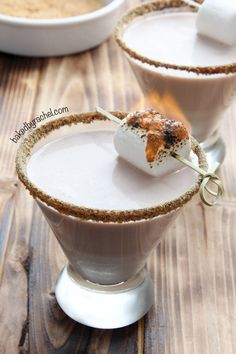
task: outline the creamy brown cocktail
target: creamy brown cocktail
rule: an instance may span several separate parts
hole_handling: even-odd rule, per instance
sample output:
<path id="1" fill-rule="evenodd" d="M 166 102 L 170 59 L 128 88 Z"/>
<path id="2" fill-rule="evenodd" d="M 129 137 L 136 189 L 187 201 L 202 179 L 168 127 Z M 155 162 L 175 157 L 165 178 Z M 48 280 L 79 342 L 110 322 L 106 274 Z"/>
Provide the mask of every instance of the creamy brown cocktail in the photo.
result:
<path id="1" fill-rule="evenodd" d="M 221 119 L 230 106 L 236 94 L 236 47 L 230 47 L 208 38 L 198 35 L 195 24 L 197 14 L 195 9 L 188 6 L 181 1 L 161 1 L 142 5 L 124 16 L 116 31 L 116 38 L 119 44 L 125 52 L 138 81 L 144 93 L 154 107 L 173 119 L 187 120 L 194 136 L 210 150 L 219 149 L 223 150 L 217 130 Z M 219 160 L 224 158 L 220 155 Z"/>
<path id="2" fill-rule="evenodd" d="M 146 260 L 152 250 L 160 241 L 169 226 L 186 203 L 198 192 L 201 178 L 193 171 L 186 167 L 160 178 L 155 178 L 137 169 L 118 157 L 113 145 L 113 137 L 116 125 L 105 120 L 99 114 L 89 113 L 56 120 L 43 126 L 31 133 L 21 146 L 17 155 L 17 169 L 19 177 L 37 201 L 69 261 L 69 266 L 65 268 L 59 278 L 56 288 L 56 296 L 60 305 L 67 314 L 79 322 L 96 327 L 105 328 L 121 327 L 135 321 L 147 312 L 152 303 L 152 285 L 145 269 Z M 198 163 L 206 169 L 204 154 L 198 145 L 192 141 L 192 155 L 197 156 Z M 126 115 L 117 114 L 121 119 Z"/>

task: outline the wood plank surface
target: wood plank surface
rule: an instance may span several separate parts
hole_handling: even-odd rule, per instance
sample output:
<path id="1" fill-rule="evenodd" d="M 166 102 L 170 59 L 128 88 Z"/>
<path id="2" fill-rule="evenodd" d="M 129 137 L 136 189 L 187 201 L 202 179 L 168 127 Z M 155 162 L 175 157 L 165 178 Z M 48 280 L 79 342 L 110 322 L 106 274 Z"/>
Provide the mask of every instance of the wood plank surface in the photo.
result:
<path id="1" fill-rule="evenodd" d="M 221 126 L 222 136 L 227 143 L 227 156 L 219 173 L 225 184 L 225 194 L 216 207 L 210 208 L 203 206 L 198 199 L 190 203 L 182 212 L 150 259 L 148 264 L 155 286 L 155 304 L 145 318 L 130 326 L 116 330 L 97 330 L 78 324 L 65 315 L 56 303 L 54 292 L 55 283 L 59 270 L 67 262 L 56 240 L 38 208 L 26 190 L 17 181 L 14 162 L 16 151 L 18 145 L 10 140 L 25 121 L 29 121 L 50 108 L 68 107 L 70 113 L 91 110 L 98 104 L 108 109 L 130 110 L 140 108 L 146 103 L 127 62 L 111 37 L 105 43 L 94 49 L 81 54 L 60 58 L 38 59 L 18 57 L 0 54 L 0 239 L 0 354 L 45 354 L 49 353 L 64 354 L 207 354 L 236 354 L 236 186 L 236 159 L 235 138 L 236 124 L 235 119 L 236 101 Z M 138 0 L 130 0 L 128 6 L 134 5 Z"/>

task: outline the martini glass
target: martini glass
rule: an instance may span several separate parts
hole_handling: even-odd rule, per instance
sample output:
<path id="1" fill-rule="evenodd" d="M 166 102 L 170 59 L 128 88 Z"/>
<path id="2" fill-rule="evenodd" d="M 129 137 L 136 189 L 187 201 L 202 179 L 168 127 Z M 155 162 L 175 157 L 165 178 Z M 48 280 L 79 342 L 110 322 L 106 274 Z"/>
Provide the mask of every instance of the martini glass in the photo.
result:
<path id="1" fill-rule="evenodd" d="M 145 20 L 150 19 L 154 25 L 165 16 L 179 14 L 183 15 L 182 21 L 177 23 L 170 33 L 170 38 L 175 38 L 175 34 L 189 32 L 188 28 L 181 27 L 188 19 L 189 14 L 194 16 L 198 7 L 190 6 L 180 0 L 159 0 L 161 1 L 147 3 L 133 9 L 122 18 L 116 28 L 115 33 L 116 40 L 128 60 L 147 101 L 151 106 L 172 119 L 179 119 L 191 128 L 192 135 L 200 142 L 206 153 L 209 166 L 212 171 L 223 162 L 225 154 L 225 145 L 220 136 L 219 125 L 235 98 L 236 92 L 236 62 L 228 58 L 228 54 L 232 53 L 230 58 L 236 58 L 232 54 L 235 48 L 226 47 L 202 36 L 196 36 L 195 26 L 191 29 L 192 37 L 191 41 L 183 39 L 180 44 L 185 43 L 182 49 L 167 48 L 169 42 L 174 43 L 168 36 L 169 28 L 173 26 L 174 17 L 170 20 L 162 39 L 156 28 L 152 31 L 155 35 L 155 39 L 151 42 L 144 34 L 136 33 L 138 24 Z M 159 47 L 158 42 L 164 43 L 164 50 L 168 52 L 169 60 L 164 60 L 158 46 L 155 51 L 150 47 L 155 47 L 155 41 Z M 215 56 L 216 65 L 204 65 L 210 54 Z M 187 44 L 191 49 L 191 58 L 189 63 L 185 53 Z M 180 56 L 175 53 L 181 51 Z M 151 19 L 155 16 L 155 22 Z M 221 57 L 216 57 L 220 53 Z M 221 61 L 226 64 L 221 65 Z M 197 65 L 194 63 L 202 63 Z"/>
<path id="2" fill-rule="evenodd" d="M 66 314 L 78 322 L 97 328 L 116 328 L 128 325 L 138 320 L 148 311 L 153 302 L 153 285 L 146 267 L 147 258 L 165 235 L 166 231 L 185 205 L 198 193 L 203 177 L 189 168 L 184 168 L 161 179 L 156 179 L 141 172 L 117 157 L 113 145 L 113 135 L 117 125 L 105 119 L 98 113 L 84 113 L 51 121 L 30 133 L 20 146 L 17 153 L 16 166 L 18 176 L 39 206 L 68 259 L 68 263 L 58 277 L 55 292 L 57 301 Z M 46 160 L 49 156 L 45 149 L 56 141 L 58 145 L 65 137 L 78 141 L 77 159 L 73 162 L 79 174 L 86 160 L 84 151 L 94 156 L 94 162 L 89 170 L 85 185 L 81 189 L 79 193 L 84 193 L 85 199 L 82 204 L 58 198 L 56 191 L 49 189 L 55 185 L 66 189 L 65 179 L 61 184 L 60 177 L 53 174 L 60 164 L 62 173 L 70 179 L 59 160 L 55 164 L 49 177 L 53 182 L 49 188 L 42 188 L 41 177 L 33 173 L 38 163 L 34 158 L 43 146 Z M 208 170 L 204 152 L 196 141 L 192 139 L 192 156 L 203 170 Z M 110 207 L 98 207 L 102 195 L 108 192 L 115 195 L 110 198 L 101 201 Z M 122 119 L 128 114 L 115 112 L 116 117 Z M 78 182 L 83 184 L 82 177 Z M 90 200 L 91 192 L 94 197 Z M 124 204 L 120 200 L 127 200 Z M 88 194 L 88 203 L 85 202 Z M 101 139 L 99 145 L 97 139 Z"/>

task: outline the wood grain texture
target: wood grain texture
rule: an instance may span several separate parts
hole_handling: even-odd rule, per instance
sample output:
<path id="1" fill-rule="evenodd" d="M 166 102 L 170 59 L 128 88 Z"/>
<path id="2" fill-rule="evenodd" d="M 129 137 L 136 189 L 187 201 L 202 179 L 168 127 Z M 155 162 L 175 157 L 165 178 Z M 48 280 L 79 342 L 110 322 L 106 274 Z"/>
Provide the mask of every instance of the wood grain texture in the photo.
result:
<path id="1" fill-rule="evenodd" d="M 236 102 L 232 107 L 222 125 L 222 137 L 227 143 L 227 155 L 219 174 L 224 182 L 226 191 L 222 199 L 215 208 L 204 207 L 197 198 L 185 208 L 159 246 L 154 252 L 148 264 L 155 286 L 155 303 L 146 317 L 131 326 L 117 330 L 97 330 L 79 324 L 73 321 L 64 314 L 56 303 L 54 292 L 54 286 L 59 271 L 66 262 L 64 255 L 37 206 L 21 185 L 16 185 L 14 159 L 18 144 L 13 143 L 9 138 L 14 136 L 14 131 L 21 128 L 22 124 L 49 109 L 67 106 L 71 113 L 89 110 L 94 110 L 94 106 L 98 104 L 108 109 L 130 110 L 142 107 L 145 103 L 142 94 L 128 65 L 112 38 L 99 47 L 81 54 L 61 58 L 39 59 L 22 58 L 0 54 L 0 239 L 0 354 L 14 354 L 18 353 L 43 354 L 51 353 L 60 354 L 118 354 L 234 354 L 236 350 L 236 178 L 235 120 Z M 130 6 L 139 1 L 128 1 Z"/>

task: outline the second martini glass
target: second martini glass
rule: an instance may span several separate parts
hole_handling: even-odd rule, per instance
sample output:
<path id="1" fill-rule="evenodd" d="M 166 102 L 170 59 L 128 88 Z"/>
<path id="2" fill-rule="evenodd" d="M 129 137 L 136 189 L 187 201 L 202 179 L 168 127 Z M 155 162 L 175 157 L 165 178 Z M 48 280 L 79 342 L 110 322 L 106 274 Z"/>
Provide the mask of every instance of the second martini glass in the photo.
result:
<path id="1" fill-rule="evenodd" d="M 128 12 L 121 20 L 116 29 L 115 34 L 117 42 L 124 52 L 148 101 L 155 109 L 173 119 L 180 119 L 191 128 L 192 134 L 201 144 L 207 153 L 208 162 L 212 171 L 221 164 L 225 155 L 225 146 L 220 136 L 219 124 L 236 96 L 236 48 L 227 46 L 212 40 L 197 35 L 195 25 L 197 7 L 190 6 L 180 0 L 161 0 L 161 1 L 144 4 Z"/>

